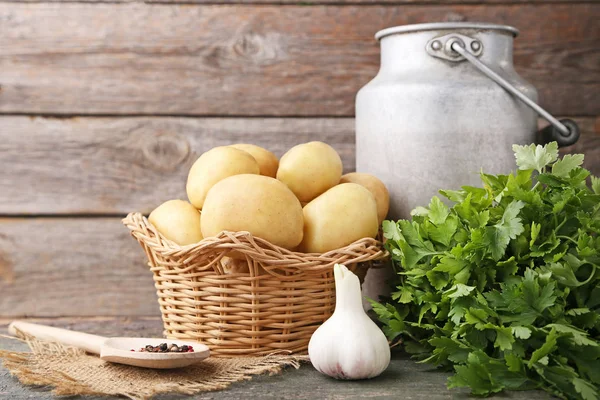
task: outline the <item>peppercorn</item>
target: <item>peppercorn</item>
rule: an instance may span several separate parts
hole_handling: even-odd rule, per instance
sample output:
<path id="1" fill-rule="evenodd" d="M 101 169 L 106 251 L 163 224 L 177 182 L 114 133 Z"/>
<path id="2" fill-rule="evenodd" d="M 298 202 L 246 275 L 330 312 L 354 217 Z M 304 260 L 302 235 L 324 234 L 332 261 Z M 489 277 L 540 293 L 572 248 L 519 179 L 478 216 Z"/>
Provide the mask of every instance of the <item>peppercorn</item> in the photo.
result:
<path id="1" fill-rule="evenodd" d="M 154 352 L 154 353 L 158 352 L 162 353 L 171 352 L 194 352 L 193 346 L 185 345 L 179 346 L 173 342 L 170 346 L 168 343 L 162 343 L 156 346 L 148 345 L 137 350 L 140 352 Z M 137 351 L 132 349 L 129 351 Z"/>

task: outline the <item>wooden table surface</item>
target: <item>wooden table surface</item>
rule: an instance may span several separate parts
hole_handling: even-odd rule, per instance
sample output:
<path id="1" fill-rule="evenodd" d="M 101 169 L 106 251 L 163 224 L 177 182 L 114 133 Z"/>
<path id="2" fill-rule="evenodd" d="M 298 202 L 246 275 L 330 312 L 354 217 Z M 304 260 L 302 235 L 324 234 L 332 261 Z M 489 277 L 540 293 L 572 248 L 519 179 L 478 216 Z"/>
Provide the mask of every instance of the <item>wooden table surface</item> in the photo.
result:
<path id="1" fill-rule="evenodd" d="M 290 368 L 277 375 L 269 376 L 258 376 L 249 381 L 236 383 L 226 390 L 201 394 L 195 396 L 171 395 L 156 396 L 157 400 L 169 400 L 190 398 L 199 399 L 337 399 L 371 398 L 378 399 L 425 399 L 430 400 L 453 399 L 465 399 L 470 398 L 467 390 L 448 390 L 445 385 L 448 373 L 434 370 L 431 366 L 416 363 L 400 352 L 394 352 L 392 361 L 389 367 L 380 377 L 366 381 L 336 381 L 320 374 L 309 364 L 304 364 L 297 370 Z M 161 336 L 161 322 L 157 318 L 141 319 L 94 320 L 76 319 L 41 320 L 36 322 L 109 336 L 125 335 L 134 336 Z M 3 368 L 0 368 L 0 399 L 34 399 L 45 400 L 54 398 L 48 389 L 23 386 Z M 529 392 L 510 392 L 502 395 L 503 398 L 536 400 L 551 399 L 550 395 L 540 391 Z M 27 346 L 18 341 L 0 337 L 0 348 L 21 351 L 28 351 Z M 7 320 L 0 320 L 0 334 L 6 334 Z M 108 397 L 77 396 L 69 399 L 107 399 Z"/>

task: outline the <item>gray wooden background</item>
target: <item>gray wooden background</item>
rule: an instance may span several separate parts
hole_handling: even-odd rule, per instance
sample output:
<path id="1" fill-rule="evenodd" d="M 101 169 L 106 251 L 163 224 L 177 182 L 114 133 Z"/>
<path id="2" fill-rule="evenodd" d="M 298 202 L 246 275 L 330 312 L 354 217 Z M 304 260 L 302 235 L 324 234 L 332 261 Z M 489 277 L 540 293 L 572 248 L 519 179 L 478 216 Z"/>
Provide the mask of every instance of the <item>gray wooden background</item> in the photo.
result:
<path id="1" fill-rule="evenodd" d="M 586 166 L 600 176 L 600 5 L 599 1 L 473 0 L 318 0 L 307 3 L 287 0 L 213 1 L 195 0 L 121 1 L 0 1 L 0 324 L 18 316 L 57 319 L 79 316 L 107 322 L 124 315 L 142 323 L 159 315 L 151 276 L 145 265 L 143 253 L 119 221 L 129 211 L 147 212 L 166 199 L 185 198 L 185 175 L 198 154 L 214 146 L 236 142 L 249 142 L 267 147 L 279 155 L 294 144 L 316 139 L 328 142 L 341 152 L 347 172 L 354 169 L 354 98 L 356 91 L 376 74 L 380 49 L 372 36 L 378 29 L 401 24 L 440 21 L 483 21 L 514 25 L 523 32 L 516 42 L 515 59 L 516 69 L 539 89 L 543 105 L 556 115 L 573 117 L 584 130 L 580 142 L 566 151 L 586 153 Z"/>

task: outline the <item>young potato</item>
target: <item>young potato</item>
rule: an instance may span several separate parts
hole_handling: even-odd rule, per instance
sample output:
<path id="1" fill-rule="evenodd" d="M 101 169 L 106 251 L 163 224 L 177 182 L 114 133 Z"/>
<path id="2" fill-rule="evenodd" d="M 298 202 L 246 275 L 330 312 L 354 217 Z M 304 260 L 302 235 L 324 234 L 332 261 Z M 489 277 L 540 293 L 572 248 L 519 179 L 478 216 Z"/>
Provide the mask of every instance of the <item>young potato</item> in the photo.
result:
<path id="1" fill-rule="evenodd" d="M 228 256 L 224 256 L 221 261 L 221 264 L 225 273 L 228 274 L 245 273 L 243 274 L 253 273 L 257 276 L 269 274 L 258 264 L 255 271 L 251 271 L 245 256 L 237 252 L 233 252 Z"/>
<path id="2" fill-rule="evenodd" d="M 338 184 L 341 177 L 343 167 L 341 159 L 338 153 L 330 146 L 322 142 L 315 141 L 295 146 L 282 156 L 277 173 L 277 178 L 288 186 L 301 202 L 309 202 L 330 188 Z"/>
<path id="3" fill-rule="evenodd" d="M 236 258 L 225 256 L 221 260 L 221 264 L 225 273 L 227 274 L 244 273 L 249 273 L 249 268 L 247 263 L 244 258 Z"/>
<path id="4" fill-rule="evenodd" d="M 389 193 L 384 183 L 376 177 L 372 175 L 364 173 L 353 172 L 346 174 L 341 177 L 340 183 L 356 183 L 368 189 L 373 195 L 377 204 L 377 212 L 379 225 L 386 217 L 389 210 L 389 201 L 390 203 Z"/>
<path id="5" fill-rule="evenodd" d="M 230 146 L 247 152 L 255 158 L 259 166 L 260 171 L 260 175 L 268 176 L 275 178 L 279 164 L 278 158 L 271 152 L 261 147 L 251 144 L 234 144 Z"/>
<path id="6" fill-rule="evenodd" d="M 299 201 L 286 185 L 276 179 L 259 175 L 243 174 L 226 178 L 214 185 L 209 191 L 204 204 L 201 221 L 201 227 L 204 237 L 214 236 L 223 231 L 248 231 L 257 237 L 265 239 L 273 244 L 289 249 L 296 247 L 302 241 L 303 231 L 303 212 Z"/>
<path id="7" fill-rule="evenodd" d="M 304 220 L 304 237 L 300 247 L 302 251 L 312 253 L 322 253 L 343 247 L 350 244 L 359 239 L 366 237 L 375 237 L 378 232 L 377 206 L 374 198 L 370 191 L 362 186 L 354 183 L 344 183 L 330 189 L 305 206 L 303 210 Z"/>
<path id="8" fill-rule="evenodd" d="M 203 237 L 201 232 L 200 219 L 200 213 L 193 205 L 186 201 L 180 200 L 169 200 L 159 206 L 150 213 L 148 220 L 165 237 L 180 245 L 186 245 L 199 242 Z"/>
<path id="9" fill-rule="evenodd" d="M 221 180 L 230 176 L 241 174 L 259 174 L 259 166 L 254 157 L 247 152 L 242 150 L 227 146 L 213 148 L 200 156 L 192 166 L 189 173 L 186 188 L 187 194 L 190 201 L 196 208 L 202 209 L 207 194 L 211 187 Z"/>

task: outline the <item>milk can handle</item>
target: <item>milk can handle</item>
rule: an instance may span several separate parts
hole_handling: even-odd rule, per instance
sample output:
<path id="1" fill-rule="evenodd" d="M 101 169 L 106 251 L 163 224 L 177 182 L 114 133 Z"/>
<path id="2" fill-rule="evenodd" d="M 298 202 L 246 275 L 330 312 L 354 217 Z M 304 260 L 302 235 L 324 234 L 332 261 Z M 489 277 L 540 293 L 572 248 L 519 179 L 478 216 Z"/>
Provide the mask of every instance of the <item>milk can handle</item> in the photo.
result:
<path id="1" fill-rule="evenodd" d="M 567 119 L 558 120 L 548 112 L 517 89 L 511 84 L 484 64 L 474 55 L 469 52 L 459 38 L 453 39 L 449 39 L 449 48 L 463 57 L 488 77 L 506 90 L 514 95 L 548 121 L 551 125 L 539 131 L 538 136 L 539 141 L 544 142 L 556 141 L 559 146 L 568 146 L 573 144 L 579 139 L 580 133 L 579 127 L 574 121 Z"/>

